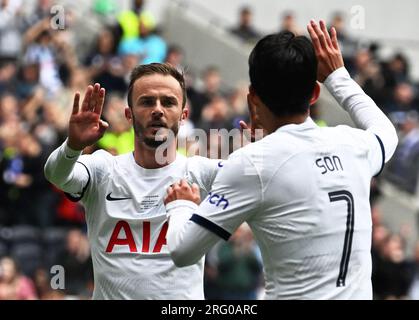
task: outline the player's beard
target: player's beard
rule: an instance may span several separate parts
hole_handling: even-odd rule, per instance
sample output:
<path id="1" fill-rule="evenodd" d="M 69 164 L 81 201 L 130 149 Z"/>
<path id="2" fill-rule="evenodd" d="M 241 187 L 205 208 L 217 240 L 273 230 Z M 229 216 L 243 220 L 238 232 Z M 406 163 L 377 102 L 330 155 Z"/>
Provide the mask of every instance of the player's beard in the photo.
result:
<path id="1" fill-rule="evenodd" d="M 168 133 L 163 136 L 155 134 L 154 133 L 152 137 L 146 135 L 147 127 L 143 126 L 141 123 L 137 122 L 133 114 L 133 125 L 135 134 L 137 138 L 140 142 L 144 142 L 144 144 L 151 148 L 156 149 L 161 145 L 167 141 L 168 137 Z M 177 136 L 179 129 L 179 123 L 177 120 L 172 127 L 165 128 L 161 128 L 164 130 L 170 132 L 170 129 L 171 130 L 175 138 Z M 162 130 L 161 129 L 156 132 L 157 133 L 158 132 Z"/>

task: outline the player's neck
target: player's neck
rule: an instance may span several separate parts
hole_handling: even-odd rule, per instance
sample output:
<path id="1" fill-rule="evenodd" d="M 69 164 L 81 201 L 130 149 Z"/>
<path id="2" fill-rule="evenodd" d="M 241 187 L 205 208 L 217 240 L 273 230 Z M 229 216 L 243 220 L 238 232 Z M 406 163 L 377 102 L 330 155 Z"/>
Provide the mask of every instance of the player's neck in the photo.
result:
<path id="1" fill-rule="evenodd" d="M 175 161 L 176 157 L 176 146 L 177 142 L 176 140 L 165 148 L 160 149 L 152 148 L 148 146 L 143 142 L 137 141 L 137 138 L 135 142 L 134 156 L 135 162 L 140 166 L 146 169 L 155 169 L 164 167 Z"/>
<path id="2" fill-rule="evenodd" d="M 304 123 L 309 115 L 308 113 L 304 113 L 306 114 L 293 115 L 289 116 L 275 117 L 276 116 L 271 117 L 267 124 L 266 123 L 266 127 L 264 126 L 268 134 L 275 132 L 277 129 L 283 126 L 291 124 L 300 124 Z"/>

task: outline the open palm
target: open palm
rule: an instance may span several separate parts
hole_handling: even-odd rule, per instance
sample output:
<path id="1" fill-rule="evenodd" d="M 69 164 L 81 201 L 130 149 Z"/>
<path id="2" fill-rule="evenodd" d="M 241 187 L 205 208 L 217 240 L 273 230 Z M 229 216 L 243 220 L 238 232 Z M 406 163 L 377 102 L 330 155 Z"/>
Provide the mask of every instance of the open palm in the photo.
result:
<path id="1" fill-rule="evenodd" d="M 72 112 L 69 123 L 69 132 L 68 143 L 69 147 L 75 150 L 82 150 L 86 147 L 96 143 L 103 135 L 108 127 L 108 124 L 100 118 L 102 112 L 105 96 L 105 89 L 100 87 L 100 84 L 97 83 L 93 86 L 89 85 L 88 87 L 82 103 L 81 108 L 79 107 L 80 93 L 76 93 L 74 99 Z"/>
<path id="2" fill-rule="evenodd" d="M 336 28 L 331 28 L 331 35 L 328 31 L 324 20 L 320 20 L 319 24 L 312 19 L 307 26 L 307 29 L 310 35 L 318 62 L 318 66 L 317 81 L 324 82 L 327 77 L 334 71 L 339 68 L 344 66 L 344 63 L 341 51 L 338 42 Z"/>

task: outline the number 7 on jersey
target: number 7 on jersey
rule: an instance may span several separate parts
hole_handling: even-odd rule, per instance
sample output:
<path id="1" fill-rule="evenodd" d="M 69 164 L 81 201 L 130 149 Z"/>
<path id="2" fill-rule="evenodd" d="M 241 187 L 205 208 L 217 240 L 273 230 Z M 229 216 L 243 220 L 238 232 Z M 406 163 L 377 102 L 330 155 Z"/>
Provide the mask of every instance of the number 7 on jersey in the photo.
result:
<path id="1" fill-rule="evenodd" d="M 347 213 L 346 228 L 342 258 L 341 258 L 339 274 L 337 279 L 336 286 L 339 287 L 345 286 L 345 281 L 348 269 L 348 266 L 351 252 L 353 236 L 354 228 L 354 200 L 352 195 L 349 191 L 343 190 L 332 192 L 328 193 L 330 202 L 343 201 L 347 201 Z"/>

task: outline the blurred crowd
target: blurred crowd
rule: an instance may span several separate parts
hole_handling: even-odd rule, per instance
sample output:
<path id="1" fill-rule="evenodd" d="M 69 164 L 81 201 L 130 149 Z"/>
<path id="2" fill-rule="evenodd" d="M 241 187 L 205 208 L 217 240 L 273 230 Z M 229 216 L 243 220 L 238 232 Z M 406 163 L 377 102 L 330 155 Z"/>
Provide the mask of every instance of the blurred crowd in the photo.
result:
<path id="1" fill-rule="evenodd" d="M 152 14 L 145 9 L 144 1 L 133 0 L 129 10 L 117 11 L 117 1 L 94 0 L 89 19 L 97 21 L 99 26 L 89 42 L 81 32 L 84 21 L 70 9 L 65 11 L 65 29 L 55 31 L 51 26 L 51 7 L 54 3 L 49 0 L 37 0 L 33 11 L 25 12 L 23 0 L 0 0 L 0 299 L 89 299 L 93 288 L 93 277 L 89 246 L 87 239 L 82 206 L 67 199 L 62 192 L 50 185 L 43 176 L 43 166 L 47 157 L 66 137 L 67 125 L 75 92 L 83 93 L 89 83 L 99 82 L 107 91 L 103 117 L 111 125 L 101 141 L 84 152 L 89 153 L 101 148 L 117 155 L 133 150 L 133 132 L 124 116 L 125 101 L 130 72 L 135 65 L 153 62 L 168 62 L 180 68 L 184 67 L 185 50 L 175 43 L 169 43 L 161 36 L 164 25 L 158 26 Z M 336 28 L 347 68 L 352 76 L 396 124 L 400 135 L 400 144 L 392 161 L 388 166 L 384 177 L 409 193 L 415 193 L 418 182 L 419 162 L 419 104 L 418 85 L 410 78 L 409 63 L 401 51 L 386 61 L 379 60 L 380 43 L 360 43 L 347 32 L 343 14 L 337 12 L 328 24 Z M 257 299 L 263 297 L 263 275 L 260 253 L 248 226 L 243 224 L 228 242 L 217 244 L 207 256 L 205 270 L 205 291 L 207 299 Z M 180 132 L 180 136 L 188 136 L 193 128 L 212 129 L 236 129 L 240 120 L 248 120 L 246 95 L 247 83 L 225 83 L 216 65 L 208 65 L 200 75 L 187 68 L 186 79 L 190 118 Z M 380 194 L 380 180 L 375 180 L 371 190 L 374 216 L 373 247 L 374 266 L 373 277 L 376 299 L 403 298 L 419 299 L 419 244 L 413 259 L 407 258 L 404 242 L 405 233 L 392 234 L 382 222 L 378 210 L 374 205 Z M 251 6 L 239 9 L 237 24 L 230 29 L 231 35 L 246 43 L 253 44 L 264 35 L 253 26 Z M 304 34 L 303 28 L 297 24 L 295 12 L 284 12 L 281 16 L 278 30 L 289 30 L 297 34 Z M 65 289 L 53 290 L 50 286 L 52 265 L 62 265 L 65 270 Z M 318 112 L 318 106 L 313 106 L 312 115 L 319 125 L 327 125 Z M 195 153 L 196 149 L 178 150 L 187 154 Z M 209 140 L 209 145 L 219 141 Z"/>

